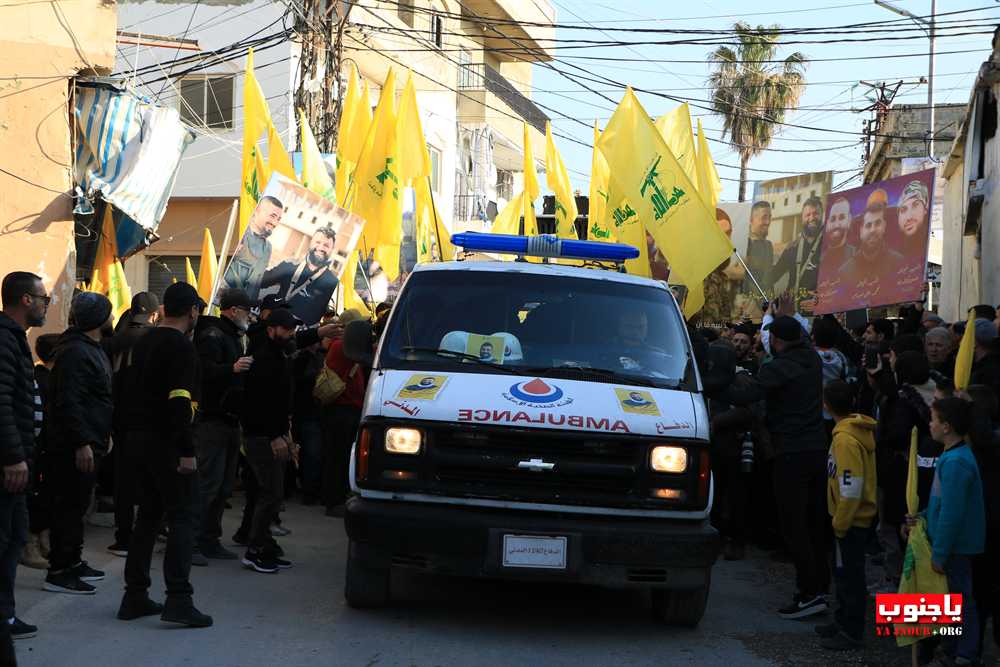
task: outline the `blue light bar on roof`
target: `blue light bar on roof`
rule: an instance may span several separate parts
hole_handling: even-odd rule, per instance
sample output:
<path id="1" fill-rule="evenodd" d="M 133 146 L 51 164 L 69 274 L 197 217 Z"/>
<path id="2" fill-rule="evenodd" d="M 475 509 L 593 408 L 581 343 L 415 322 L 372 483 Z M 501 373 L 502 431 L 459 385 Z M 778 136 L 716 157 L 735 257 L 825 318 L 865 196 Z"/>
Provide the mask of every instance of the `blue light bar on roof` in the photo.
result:
<path id="1" fill-rule="evenodd" d="M 542 257 L 621 262 L 639 257 L 639 250 L 632 246 L 623 244 L 563 239 L 553 235 L 526 236 L 465 232 L 451 236 L 452 243 L 469 251 L 511 254 Z"/>

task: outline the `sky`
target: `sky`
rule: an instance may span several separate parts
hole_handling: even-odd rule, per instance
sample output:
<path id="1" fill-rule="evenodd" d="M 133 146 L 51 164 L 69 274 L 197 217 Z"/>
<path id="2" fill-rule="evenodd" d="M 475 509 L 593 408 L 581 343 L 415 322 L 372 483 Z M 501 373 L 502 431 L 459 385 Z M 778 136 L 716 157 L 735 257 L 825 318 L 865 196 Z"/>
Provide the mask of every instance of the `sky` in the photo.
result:
<path id="1" fill-rule="evenodd" d="M 859 186 L 863 154 L 861 139 L 862 121 L 872 114 L 859 111 L 870 104 L 859 81 L 906 81 L 896 98 L 896 104 L 927 104 L 927 86 L 916 82 L 928 72 L 928 39 L 912 22 L 868 0 L 830 0 L 750 2 L 746 0 L 690 0 L 684 3 L 633 0 L 593 1 L 551 0 L 557 12 L 557 23 L 590 24 L 603 28 L 618 27 L 701 29 L 728 29 L 737 19 L 757 24 L 778 24 L 786 29 L 824 27 L 890 20 L 908 31 L 892 34 L 909 39 L 825 44 L 791 44 L 779 47 L 779 59 L 799 50 L 811 61 L 806 70 L 807 85 L 797 110 L 786 114 L 785 122 L 824 130 L 781 127 L 771 145 L 773 149 L 809 150 L 814 152 L 781 152 L 772 149 L 751 160 L 749 180 L 765 180 L 787 174 L 833 170 L 835 190 Z M 557 60 L 549 64 L 569 74 L 606 78 L 690 100 L 693 125 L 701 118 L 724 186 L 722 200 L 737 200 L 739 156 L 721 141 L 722 120 L 704 108 L 709 97 L 706 87 L 712 45 L 640 45 L 557 50 Z M 995 0 L 952 0 L 936 3 L 940 21 L 969 20 L 972 25 L 937 38 L 934 87 L 936 104 L 967 102 L 981 63 L 990 56 L 991 27 L 1000 23 L 1000 4 Z M 534 101 L 548 107 L 554 132 L 580 139 L 587 147 L 556 137 L 575 188 L 588 192 L 594 119 L 603 127 L 616 105 L 543 65 L 533 66 Z M 641 42 L 689 37 L 681 35 L 586 31 L 557 28 L 556 38 Z M 637 94 L 650 115 L 657 117 L 681 103 L 646 93 Z M 930 14 L 931 0 L 894 0 L 896 5 L 920 16 Z M 624 91 L 619 85 L 583 82 L 618 103 Z M 789 36 L 790 40 L 864 39 L 860 34 Z M 580 59 L 576 56 L 631 58 L 635 63 Z M 907 57 L 855 60 L 843 59 L 903 54 Z M 975 9 L 982 11 L 944 16 L 940 14 Z M 666 60 L 700 61 L 684 63 L 658 62 Z"/>

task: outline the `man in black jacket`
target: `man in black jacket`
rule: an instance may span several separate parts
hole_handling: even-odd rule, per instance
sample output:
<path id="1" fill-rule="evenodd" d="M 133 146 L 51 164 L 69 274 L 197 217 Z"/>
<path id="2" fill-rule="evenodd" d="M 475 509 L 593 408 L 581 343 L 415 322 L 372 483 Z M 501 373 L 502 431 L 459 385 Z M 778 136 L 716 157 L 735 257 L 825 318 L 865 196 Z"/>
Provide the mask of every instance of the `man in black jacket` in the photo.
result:
<path id="1" fill-rule="evenodd" d="M 791 604 L 779 610 L 779 616 L 788 619 L 802 618 L 823 612 L 828 608 L 824 596 L 828 591 L 830 580 L 827 553 L 830 539 L 826 531 L 828 521 L 826 505 L 826 468 L 828 445 L 822 417 L 822 362 L 804 337 L 804 330 L 796 319 L 783 315 L 775 318 L 769 326 L 771 350 L 775 358 L 762 366 L 755 377 L 740 376 L 725 394 L 725 400 L 735 405 L 748 405 L 763 400 L 766 406 L 766 423 L 776 455 L 773 473 L 782 533 L 795 562 L 797 592 Z"/>
<path id="2" fill-rule="evenodd" d="M 4 277 L 0 293 L 3 303 L 3 311 L 0 315 L 0 463 L 3 467 L 3 487 L 0 491 L 0 663 L 12 662 L 14 658 L 11 635 L 30 636 L 38 629 L 23 623 L 15 617 L 14 585 L 18 560 L 28 535 L 28 516 L 25 493 L 29 479 L 29 462 L 32 458 L 38 426 L 36 412 L 40 402 L 34 380 L 32 358 L 26 335 L 26 329 L 43 325 L 50 300 L 39 276 L 25 272 L 13 272 Z"/>
<path id="3" fill-rule="evenodd" d="M 106 296 L 91 292 L 82 292 L 75 297 L 71 306 L 71 327 L 60 337 L 50 381 L 50 399 L 46 407 L 46 456 L 52 500 L 50 567 L 43 588 L 48 591 L 75 594 L 93 594 L 96 590 L 89 582 L 102 580 L 105 574 L 90 567 L 82 559 L 84 518 L 96 480 L 97 460 L 107 449 L 113 426 L 112 376 L 110 362 L 101 344 L 102 332 L 111 329 L 112 305 Z"/>
<path id="4" fill-rule="evenodd" d="M 200 523 L 196 535 L 194 565 L 206 565 L 205 558 L 235 560 L 239 556 L 221 545 L 222 521 L 226 500 L 232 495 L 241 440 L 239 417 L 241 402 L 241 377 L 250 369 L 253 359 L 244 355 L 245 343 L 244 336 L 249 324 L 251 302 L 246 292 L 240 289 L 227 289 L 220 296 L 220 317 L 203 316 L 199 318 L 194 340 L 201 364 L 202 382 L 201 398 L 194 434 L 199 470 Z"/>
<path id="5" fill-rule="evenodd" d="M 254 355 L 259 348 L 267 346 L 269 339 L 266 322 L 272 312 L 279 309 L 289 309 L 289 304 L 283 299 L 272 295 L 264 298 L 260 303 L 258 321 L 247 328 L 247 354 Z M 343 326 L 334 323 L 313 327 L 307 327 L 296 330 L 293 337 L 295 349 L 305 349 L 319 342 L 324 338 L 334 338 L 343 334 Z"/>
<path id="6" fill-rule="evenodd" d="M 123 426 L 122 419 L 126 397 L 126 389 L 137 370 L 132 362 L 133 350 L 138 341 L 154 328 L 159 317 L 159 299 L 151 292 L 140 292 L 133 296 L 130 309 L 113 337 L 104 341 L 104 347 L 111 358 L 113 378 L 112 382 L 115 407 L 114 420 L 114 455 L 105 460 L 105 465 L 113 466 L 113 480 L 115 515 L 115 543 L 108 547 L 108 551 L 119 556 L 126 556 L 135 518 L 134 508 L 136 501 L 135 481 L 136 471 L 129 467 L 128 448 L 142 445 L 128 442 L 127 431 Z"/>
<path id="7" fill-rule="evenodd" d="M 126 589 L 117 617 L 125 621 L 160 614 L 163 621 L 194 627 L 210 627 L 214 620 L 194 607 L 190 573 L 197 509 L 197 463 L 192 428 L 193 405 L 199 388 L 197 353 L 189 337 L 206 305 L 195 289 L 187 283 L 175 283 L 164 292 L 164 318 L 162 324 L 141 339 L 134 349 L 133 360 L 138 370 L 127 387 L 127 423 L 134 426 L 127 437 L 130 441 L 143 443 L 142 447 L 129 450 L 138 478 L 139 509 L 125 568 Z M 166 602 L 163 606 L 149 598 L 151 559 L 161 521 L 166 516 L 168 538 L 163 560 L 163 575 L 166 586 Z"/>
<path id="8" fill-rule="evenodd" d="M 274 573 L 280 568 L 290 567 L 290 563 L 280 558 L 271 538 L 270 527 L 277 519 L 283 497 L 283 485 L 285 466 L 293 451 L 289 421 L 292 410 L 293 382 L 289 352 L 294 351 L 296 327 L 302 323 L 289 310 L 282 308 L 270 312 L 265 324 L 268 341 L 254 352 L 254 362 L 247 373 L 241 419 L 245 440 L 246 458 L 252 469 L 258 485 L 258 496 L 252 519 L 249 545 L 242 562 L 245 567 L 263 573 Z"/>

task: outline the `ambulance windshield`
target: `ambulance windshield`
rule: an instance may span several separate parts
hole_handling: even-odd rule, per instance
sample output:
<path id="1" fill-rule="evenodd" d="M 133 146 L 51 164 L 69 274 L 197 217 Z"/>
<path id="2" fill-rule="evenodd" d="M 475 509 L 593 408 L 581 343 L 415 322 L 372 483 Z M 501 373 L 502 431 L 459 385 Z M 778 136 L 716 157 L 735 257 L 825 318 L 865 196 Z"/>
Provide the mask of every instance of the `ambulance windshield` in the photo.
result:
<path id="1" fill-rule="evenodd" d="M 428 271 L 412 274 L 395 308 L 378 361 L 379 367 L 495 373 L 500 370 L 542 376 L 676 388 L 686 380 L 689 356 L 683 321 L 668 292 L 654 287 L 613 281 L 531 273 L 483 271 Z"/>

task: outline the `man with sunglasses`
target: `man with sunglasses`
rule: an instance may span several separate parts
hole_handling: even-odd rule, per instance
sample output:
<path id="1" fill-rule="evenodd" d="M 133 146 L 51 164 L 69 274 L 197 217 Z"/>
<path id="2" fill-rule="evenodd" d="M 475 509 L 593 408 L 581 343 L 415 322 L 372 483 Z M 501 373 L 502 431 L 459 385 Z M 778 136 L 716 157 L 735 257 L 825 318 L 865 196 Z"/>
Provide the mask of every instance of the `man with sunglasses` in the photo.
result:
<path id="1" fill-rule="evenodd" d="M 202 316 L 199 320 L 194 339 L 201 365 L 201 400 L 194 430 L 194 439 L 199 465 L 199 521 L 196 532 L 194 565 L 207 565 L 207 559 L 236 560 L 237 554 L 223 547 L 220 540 L 222 533 L 221 521 L 227 499 L 232 495 L 241 440 L 239 417 L 244 372 L 250 368 L 254 358 L 246 355 L 246 334 L 250 321 L 251 300 L 243 289 L 226 289 L 219 296 L 220 317 Z"/>
<path id="2" fill-rule="evenodd" d="M 0 493 L 0 663 L 6 664 L 14 659 L 11 637 L 31 637 L 37 629 L 22 622 L 15 615 L 14 587 L 17 564 L 28 535 L 28 516 L 25 492 L 29 478 L 29 462 L 33 457 L 35 440 L 41 425 L 41 403 L 34 380 L 32 355 L 26 336 L 27 329 L 44 325 L 50 299 L 39 276 L 26 272 L 13 272 L 4 277 L 0 291 L 3 308 L 0 318 L 0 464 L 4 473 Z"/>

